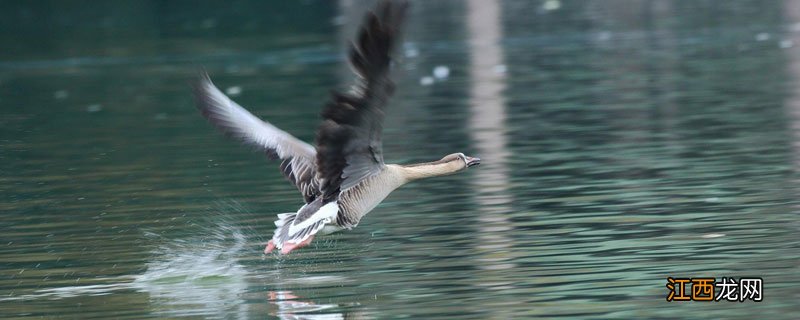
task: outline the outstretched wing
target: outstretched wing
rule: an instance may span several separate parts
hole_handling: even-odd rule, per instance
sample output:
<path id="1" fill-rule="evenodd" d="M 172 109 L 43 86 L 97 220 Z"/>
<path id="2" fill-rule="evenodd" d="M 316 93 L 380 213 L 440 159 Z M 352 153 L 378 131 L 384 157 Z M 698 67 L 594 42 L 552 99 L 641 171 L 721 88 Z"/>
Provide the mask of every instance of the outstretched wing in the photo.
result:
<path id="1" fill-rule="evenodd" d="M 207 74 L 203 73 L 194 85 L 194 91 L 197 107 L 206 119 L 218 129 L 227 135 L 238 139 L 249 145 L 264 151 L 270 158 L 283 160 L 280 166 L 281 171 L 288 180 L 293 183 L 304 196 L 307 203 L 312 202 L 320 191 L 315 179 L 316 171 L 315 161 L 316 153 L 314 147 L 281 130 L 267 122 L 261 120 L 230 99 L 213 84 Z"/>
<path id="2" fill-rule="evenodd" d="M 358 77 L 357 82 L 348 93 L 334 92 L 332 98 L 322 110 L 323 121 L 317 130 L 317 175 L 323 197 L 327 202 L 337 197 L 340 191 L 352 187 L 364 179 L 381 171 L 384 166 L 381 137 L 385 105 L 395 86 L 389 77 L 390 55 L 398 40 L 407 7 L 406 1 L 395 2 L 383 1 L 375 12 L 368 13 L 355 42 L 350 46 L 349 59 L 354 72 Z"/>

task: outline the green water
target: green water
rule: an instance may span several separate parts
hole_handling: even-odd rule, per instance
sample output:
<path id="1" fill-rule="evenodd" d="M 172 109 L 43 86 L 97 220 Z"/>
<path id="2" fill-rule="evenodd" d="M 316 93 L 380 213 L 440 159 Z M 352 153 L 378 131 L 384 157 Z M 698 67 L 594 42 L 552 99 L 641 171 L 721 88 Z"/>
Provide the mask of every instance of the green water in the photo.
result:
<path id="1" fill-rule="evenodd" d="M 800 1 L 707 1 L 480 1 L 413 2 L 402 58 L 396 69 L 397 92 L 389 107 L 383 139 L 386 162 L 430 161 L 455 151 L 480 156 L 484 163 L 462 174 L 418 182 L 398 190 L 351 231 L 325 237 L 287 257 L 260 253 L 273 230 L 274 214 L 297 210 L 303 200 L 265 157 L 218 135 L 194 109 L 189 82 L 202 66 L 216 83 L 255 113 L 306 141 L 312 141 L 319 111 L 331 88 L 346 88 L 352 79 L 340 56 L 362 13 L 365 1 L 239 1 L 217 4 L 182 1 L 95 2 L 91 1 L 5 1 L 0 4 L 0 288 L 0 318 L 147 319 L 151 318 L 498 319 L 543 317 L 610 318 L 796 318 L 800 296 L 799 182 L 800 142 Z M 666 277 L 763 277 L 763 302 L 666 302 Z M 436 66 L 448 66 L 450 76 L 422 85 Z"/>

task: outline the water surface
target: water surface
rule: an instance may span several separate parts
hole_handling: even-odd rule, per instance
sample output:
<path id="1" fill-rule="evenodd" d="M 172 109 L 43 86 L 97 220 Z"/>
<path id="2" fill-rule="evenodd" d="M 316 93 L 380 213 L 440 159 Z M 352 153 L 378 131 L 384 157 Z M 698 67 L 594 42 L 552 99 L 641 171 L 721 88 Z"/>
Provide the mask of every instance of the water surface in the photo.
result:
<path id="1" fill-rule="evenodd" d="M 312 142 L 318 112 L 331 88 L 346 88 L 352 79 L 342 61 L 343 43 L 350 38 L 364 9 L 363 1 L 303 1 L 284 5 L 245 1 L 222 5 L 148 1 L 87 7 L 78 3 L 3 3 L 0 38 L 8 47 L 0 55 L 0 318 L 254 318 L 495 318 L 571 317 L 586 318 L 794 318 L 800 293 L 800 243 L 797 210 L 800 125 L 800 21 L 798 2 L 731 1 L 726 3 L 683 1 L 486 2 L 480 1 L 414 2 L 396 76 L 399 90 L 391 102 L 384 133 L 384 152 L 388 162 L 432 161 L 454 151 L 481 156 L 483 164 L 462 174 L 417 182 L 395 192 L 352 231 L 321 238 L 289 257 L 261 254 L 276 213 L 295 211 L 303 200 L 265 157 L 218 135 L 194 109 L 188 83 L 201 66 L 242 105 L 302 139 Z M 667 277 L 763 277 L 765 289 L 763 302 L 665 302 Z M 448 78 L 427 80 L 438 65 L 450 68 Z"/>

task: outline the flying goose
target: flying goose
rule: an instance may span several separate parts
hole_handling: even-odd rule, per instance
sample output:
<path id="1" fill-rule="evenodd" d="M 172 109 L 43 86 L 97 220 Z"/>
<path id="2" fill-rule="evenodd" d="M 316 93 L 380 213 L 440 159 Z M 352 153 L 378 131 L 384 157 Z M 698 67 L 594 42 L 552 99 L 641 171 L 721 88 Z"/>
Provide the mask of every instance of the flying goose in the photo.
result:
<path id="1" fill-rule="evenodd" d="M 407 6 L 405 2 L 384 1 L 379 4 L 376 11 L 367 13 L 355 43 L 350 44 L 349 61 L 358 80 L 349 92 L 334 92 L 322 111 L 322 121 L 316 132 L 316 148 L 265 121 L 261 120 L 230 99 L 213 84 L 205 72 L 194 85 L 196 104 L 204 117 L 220 131 L 264 151 L 271 159 L 280 160 L 281 173 L 302 193 L 305 203 L 297 212 L 277 214 L 275 233 L 264 250 L 267 254 L 278 248 L 283 255 L 309 244 L 317 233 L 326 234 L 356 227 L 360 220 L 395 189 L 411 181 L 455 173 L 480 163 L 480 159 L 459 153 L 450 154 L 437 161 L 407 165 L 384 163 L 381 136 L 385 104 L 395 88 L 389 76 L 392 49 L 396 46 Z"/>

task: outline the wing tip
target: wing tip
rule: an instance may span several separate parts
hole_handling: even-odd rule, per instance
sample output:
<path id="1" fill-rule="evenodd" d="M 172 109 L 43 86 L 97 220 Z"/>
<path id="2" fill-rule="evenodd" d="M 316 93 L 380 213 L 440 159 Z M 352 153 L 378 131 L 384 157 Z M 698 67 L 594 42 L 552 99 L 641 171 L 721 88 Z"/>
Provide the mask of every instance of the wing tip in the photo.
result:
<path id="1" fill-rule="evenodd" d="M 373 79 L 385 74 L 390 65 L 392 58 L 392 54 L 401 34 L 401 28 L 405 20 L 406 13 L 409 6 L 408 2 L 404 0 L 391 1 L 386 0 L 379 3 L 374 10 L 367 12 L 356 36 L 356 40 L 350 43 L 349 54 L 349 62 L 357 76 L 367 79 Z"/>
<path id="2" fill-rule="evenodd" d="M 202 112 L 204 116 L 208 117 L 209 109 L 213 104 L 211 100 L 214 93 L 213 91 L 215 87 L 208 73 L 205 69 L 199 69 L 191 83 L 194 95 L 195 103 L 195 107 Z"/>
<path id="3" fill-rule="evenodd" d="M 213 85 L 213 83 L 210 78 L 209 74 L 205 68 L 199 68 L 199 69 L 195 71 L 194 75 L 190 83 L 194 88 L 199 88 L 210 84 Z"/>

